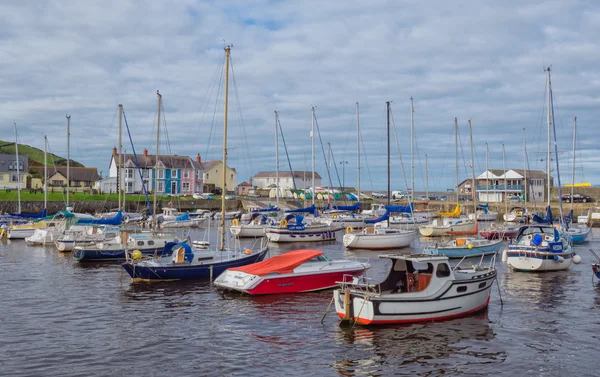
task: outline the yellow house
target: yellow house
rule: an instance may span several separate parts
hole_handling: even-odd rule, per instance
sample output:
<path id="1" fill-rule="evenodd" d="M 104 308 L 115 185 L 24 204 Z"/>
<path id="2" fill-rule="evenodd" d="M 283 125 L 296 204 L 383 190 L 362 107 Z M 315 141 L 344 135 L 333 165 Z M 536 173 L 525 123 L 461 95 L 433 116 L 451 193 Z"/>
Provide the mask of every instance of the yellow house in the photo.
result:
<path id="1" fill-rule="evenodd" d="M 222 189 L 223 169 L 223 163 L 219 160 L 211 160 L 213 161 L 202 162 L 203 180 L 205 192 L 210 191 L 209 187 L 213 187 Z M 236 187 L 236 170 L 228 166 L 226 169 L 226 192 L 234 192 Z"/>
<path id="2" fill-rule="evenodd" d="M 96 181 L 100 179 L 96 168 L 71 167 L 69 171 L 70 181 L 69 188 L 70 186 L 70 192 L 76 192 L 91 191 Z M 67 167 L 48 167 L 48 191 L 58 191 L 67 186 Z"/>
<path id="3" fill-rule="evenodd" d="M 0 189 L 16 189 L 20 186 L 23 189 L 28 188 L 31 180 L 30 174 L 26 172 L 28 168 L 28 157 L 23 155 L 19 156 L 18 163 L 15 155 L 9 154 L 0 154 Z M 18 174 L 16 173 L 18 168 Z"/>

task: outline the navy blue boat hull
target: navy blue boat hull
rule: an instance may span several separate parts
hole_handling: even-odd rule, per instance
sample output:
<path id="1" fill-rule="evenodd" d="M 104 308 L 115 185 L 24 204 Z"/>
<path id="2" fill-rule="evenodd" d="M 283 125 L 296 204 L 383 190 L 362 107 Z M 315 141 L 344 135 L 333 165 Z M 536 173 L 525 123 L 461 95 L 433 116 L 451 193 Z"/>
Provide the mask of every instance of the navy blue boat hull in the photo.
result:
<path id="1" fill-rule="evenodd" d="M 268 252 L 268 248 L 266 248 L 259 253 L 242 258 L 218 263 L 202 265 L 178 265 L 177 267 L 165 266 L 139 266 L 131 262 L 122 263 L 121 265 L 127 272 L 131 276 L 134 281 L 155 281 L 178 280 L 186 280 L 207 279 L 211 277 L 211 271 L 210 267 L 212 266 L 212 275 L 214 279 L 228 268 L 238 267 L 262 261 Z"/>
<path id="2" fill-rule="evenodd" d="M 126 260 L 125 250 L 120 249 L 108 250 L 80 249 L 74 249 L 73 252 L 73 257 L 77 260 L 81 262 L 91 262 L 114 261 L 122 261 Z M 140 250 L 144 256 L 149 256 L 153 255 L 157 252 L 161 252 L 163 248 L 162 247 L 158 248 Z"/>

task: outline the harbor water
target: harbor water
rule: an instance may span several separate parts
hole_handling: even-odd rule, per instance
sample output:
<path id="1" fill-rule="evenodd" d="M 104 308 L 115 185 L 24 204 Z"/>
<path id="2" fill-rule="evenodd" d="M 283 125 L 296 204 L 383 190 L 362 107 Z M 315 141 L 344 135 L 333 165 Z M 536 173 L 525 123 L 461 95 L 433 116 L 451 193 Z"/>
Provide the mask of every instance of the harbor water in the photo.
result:
<path id="1" fill-rule="evenodd" d="M 332 298 L 331 292 L 253 297 L 219 293 L 208 281 L 133 284 L 119 264 L 85 264 L 75 261 L 70 254 L 59 254 L 54 247 L 26 246 L 23 241 L 1 240 L 0 245 L 0 272 L 2 276 L 0 295 L 0 376 L 367 376 L 405 375 L 410 376 L 596 376 L 594 363 L 600 355 L 600 284 L 593 276 L 590 265 L 594 260 L 588 249 L 597 249 L 600 231 L 595 228 L 588 243 L 575 247 L 583 262 L 563 272 L 527 273 L 509 271 L 497 256 L 499 290 L 495 286 L 487 312 L 461 319 L 422 324 L 378 327 L 340 327 L 338 318 L 332 311 L 320 322 Z M 368 257 L 372 266 L 367 275 L 381 280 L 387 272 L 387 263 L 371 251 L 348 252 L 343 249 L 340 232 L 338 242 L 270 245 L 272 255 L 303 247 L 320 249 L 333 258 Z M 414 244 L 415 250 L 426 245 L 420 240 Z"/>

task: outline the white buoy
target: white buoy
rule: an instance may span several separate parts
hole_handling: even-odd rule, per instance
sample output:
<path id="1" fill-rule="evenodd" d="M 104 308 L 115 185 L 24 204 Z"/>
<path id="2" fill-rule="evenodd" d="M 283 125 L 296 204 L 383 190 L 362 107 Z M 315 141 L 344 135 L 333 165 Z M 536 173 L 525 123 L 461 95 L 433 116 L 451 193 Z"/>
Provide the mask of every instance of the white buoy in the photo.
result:
<path id="1" fill-rule="evenodd" d="M 579 255 L 575 254 L 574 255 L 572 258 L 572 262 L 575 264 L 577 264 L 581 263 L 581 257 Z"/>
<path id="2" fill-rule="evenodd" d="M 555 256 L 555 259 L 554 260 L 558 263 L 562 263 L 564 262 L 564 258 L 561 256 Z"/>
<path id="3" fill-rule="evenodd" d="M 507 254 L 507 250 L 505 248 L 502 253 L 502 261 L 503 263 L 507 263 L 508 258 Z"/>

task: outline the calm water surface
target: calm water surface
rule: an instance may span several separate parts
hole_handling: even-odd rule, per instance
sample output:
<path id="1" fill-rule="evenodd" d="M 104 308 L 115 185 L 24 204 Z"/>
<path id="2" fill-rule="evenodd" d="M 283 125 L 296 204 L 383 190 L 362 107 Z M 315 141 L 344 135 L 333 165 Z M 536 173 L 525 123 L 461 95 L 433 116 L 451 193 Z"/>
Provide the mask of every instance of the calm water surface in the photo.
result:
<path id="1" fill-rule="evenodd" d="M 540 274 L 511 272 L 498 260 L 500 290 L 504 305 L 500 303 L 498 289 L 494 288 L 487 313 L 462 319 L 428 324 L 379 327 L 340 327 L 337 316 L 329 312 L 322 324 L 321 319 L 332 297 L 331 292 L 261 297 L 222 296 L 206 281 L 134 285 L 118 264 L 79 264 L 68 254 L 58 254 L 53 247 L 27 247 L 23 241 L 0 241 L 0 271 L 2 278 L 0 293 L 0 376 L 233 376 L 384 376 L 395 375 L 428 376 L 446 375 L 453 376 L 597 376 L 594 363 L 600 356 L 600 284 L 592 279 L 590 248 L 597 248 L 600 231 L 595 229 L 589 243 L 575 248 L 584 261 L 565 272 Z M 305 247 L 322 249 L 333 258 L 360 256 L 369 257 L 372 265 L 369 276 L 382 279 L 388 270 L 385 261 L 376 259 L 377 252 L 346 252 L 340 241 L 309 245 L 272 245 L 272 254 Z"/>

